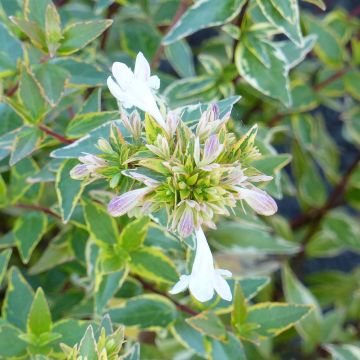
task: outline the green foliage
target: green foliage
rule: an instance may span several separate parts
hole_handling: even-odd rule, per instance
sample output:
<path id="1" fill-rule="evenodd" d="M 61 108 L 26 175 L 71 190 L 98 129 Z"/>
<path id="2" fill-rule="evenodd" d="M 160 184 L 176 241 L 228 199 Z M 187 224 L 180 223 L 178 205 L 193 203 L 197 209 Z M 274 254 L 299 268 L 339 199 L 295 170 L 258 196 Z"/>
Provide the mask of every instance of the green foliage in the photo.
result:
<path id="1" fill-rule="evenodd" d="M 360 23 L 355 13 L 338 7 L 330 11 L 323 0 L 102 0 L 96 1 L 0 0 L 0 306 L 0 359 L 51 359 L 96 360 L 183 359 L 246 360 L 291 358 L 308 359 L 359 359 L 360 297 L 360 269 L 345 260 L 343 269 L 337 269 L 335 261 L 345 253 L 357 259 L 360 253 L 359 228 L 360 190 L 360 71 Z M 226 218 L 214 207 L 216 229 L 204 228 L 218 268 L 228 268 L 234 275 L 226 280 L 233 296 L 231 302 L 217 296 L 203 304 L 185 293 L 174 295 L 168 293 L 182 274 L 189 274 L 194 260 L 195 237 L 179 238 L 168 218 L 178 199 L 165 211 L 124 215 L 117 218 L 110 216 L 105 205 L 115 196 L 132 189 L 136 181 L 128 176 L 136 162 L 138 174 L 156 178 L 172 186 L 166 164 L 131 138 L 122 118 L 130 109 L 118 109 L 105 84 L 114 60 L 131 66 L 140 50 L 161 82 L 158 100 L 167 104 L 185 123 L 176 127 L 179 140 L 169 156 L 180 156 L 183 147 L 195 153 L 191 135 L 209 106 L 217 104 L 220 119 L 231 117 L 218 136 L 231 147 L 226 161 L 240 161 L 248 176 L 266 174 L 274 178 L 259 186 L 279 202 L 279 214 L 270 217 L 258 216 L 244 200 Z M 74 180 L 69 173 L 79 163 L 78 157 L 95 154 L 111 164 L 83 181 Z M 188 164 L 179 196 L 185 200 L 197 190 L 203 198 L 196 173 L 187 174 Z M 148 143 L 154 144 L 162 131 L 149 114 L 143 115 Z M 216 184 L 218 173 L 214 167 L 206 180 Z M 171 196 L 164 190 L 157 195 L 164 204 Z M 322 260 L 325 268 L 311 267 Z"/>

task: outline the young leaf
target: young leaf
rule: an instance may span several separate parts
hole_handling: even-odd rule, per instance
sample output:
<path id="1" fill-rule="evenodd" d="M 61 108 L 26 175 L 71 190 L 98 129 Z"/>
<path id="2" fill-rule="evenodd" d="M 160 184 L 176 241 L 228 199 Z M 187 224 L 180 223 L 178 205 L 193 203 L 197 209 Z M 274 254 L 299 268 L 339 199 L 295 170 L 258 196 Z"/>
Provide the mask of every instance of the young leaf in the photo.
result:
<path id="1" fill-rule="evenodd" d="M 107 213 L 107 211 L 102 207 L 89 199 L 84 199 L 82 203 L 83 207 L 86 224 L 89 232 L 92 238 L 97 242 L 99 246 L 109 244 L 117 244 L 118 232 L 117 225 L 115 219 Z"/>
<path id="2" fill-rule="evenodd" d="M 25 19 L 28 20 L 32 21 L 36 23 L 43 29 L 45 28 L 46 14 L 47 9 L 49 4 L 53 3 L 52 2 L 51 0 L 24 0 L 24 11 Z"/>
<path id="3" fill-rule="evenodd" d="M 84 188 L 84 183 L 80 181 L 72 179 L 70 176 L 70 170 L 79 162 L 75 159 L 71 159 L 63 162 L 63 163 L 58 171 L 55 184 L 58 201 L 59 203 L 61 216 L 64 223 L 67 223 L 70 219 L 73 212 L 79 200 Z"/>
<path id="4" fill-rule="evenodd" d="M 58 48 L 58 53 L 62 55 L 69 55 L 76 52 L 84 47 L 95 39 L 99 36 L 112 24 L 112 20 L 93 20 L 95 21 L 80 22 L 72 24 L 64 29 L 63 34 L 63 40 L 59 49 Z"/>
<path id="5" fill-rule="evenodd" d="M 46 8 L 45 21 L 45 35 L 47 47 L 50 55 L 52 57 L 55 55 L 57 50 L 60 45 L 60 41 L 62 38 L 61 22 L 60 17 L 55 5 L 51 2 Z"/>
<path id="6" fill-rule="evenodd" d="M 174 304 L 164 297 L 157 295 L 142 295 L 137 297 L 134 297 L 126 301 L 119 307 L 114 307 L 109 310 L 109 314 L 113 322 L 123 324 L 126 326 L 137 326 L 142 329 L 150 327 L 167 327 L 176 317 L 177 313 Z"/>
<path id="7" fill-rule="evenodd" d="M 96 342 L 92 326 L 91 325 L 87 328 L 86 332 L 79 345 L 79 355 L 83 358 L 89 360 L 96 360 L 98 359 Z"/>
<path id="8" fill-rule="evenodd" d="M 41 50 L 45 48 L 46 44 L 45 39 L 45 35 L 42 29 L 41 28 L 36 22 L 14 17 L 13 16 L 9 18 L 19 29 L 29 37 L 34 46 Z"/>
<path id="9" fill-rule="evenodd" d="M 15 224 L 14 228 L 14 232 L 15 242 L 19 251 L 22 261 L 26 264 L 30 259 L 31 255 L 36 246 L 40 241 L 47 229 L 48 221 L 47 217 L 45 214 L 37 212 L 29 212 L 24 215 L 18 218 Z"/>
<path id="10" fill-rule="evenodd" d="M 34 298 L 28 317 L 27 324 L 28 332 L 33 334 L 39 336 L 44 333 L 50 332 L 52 327 L 52 323 L 50 311 L 42 288 L 38 288 L 35 294 Z"/>
<path id="11" fill-rule="evenodd" d="M 229 22 L 237 16 L 246 2 L 246 0 L 225 0 L 221 1 L 215 0 L 203 0 L 191 6 L 163 39 L 163 44 L 168 45 L 176 41 L 194 33 L 199 30 L 210 27 L 221 25 Z"/>
<path id="12" fill-rule="evenodd" d="M 246 322 L 247 314 L 247 308 L 246 299 L 239 282 L 236 282 L 235 285 L 234 295 L 233 306 L 233 310 L 231 314 L 231 322 L 234 328 L 236 329 Z"/>
<path id="13" fill-rule="evenodd" d="M 8 274 L 8 287 L 5 295 L 5 299 L 2 306 L 2 317 L 7 321 L 23 331 L 26 331 L 26 327 L 28 315 L 33 301 L 34 294 L 32 289 L 29 285 L 16 267 L 12 267 Z"/>
<path id="14" fill-rule="evenodd" d="M 227 334 L 227 341 L 223 342 L 214 339 L 210 339 L 210 353 L 211 359 L 232 360 L 248 360 L 243 346 L 239 339 L 231 333 L 229 331 Z"/>

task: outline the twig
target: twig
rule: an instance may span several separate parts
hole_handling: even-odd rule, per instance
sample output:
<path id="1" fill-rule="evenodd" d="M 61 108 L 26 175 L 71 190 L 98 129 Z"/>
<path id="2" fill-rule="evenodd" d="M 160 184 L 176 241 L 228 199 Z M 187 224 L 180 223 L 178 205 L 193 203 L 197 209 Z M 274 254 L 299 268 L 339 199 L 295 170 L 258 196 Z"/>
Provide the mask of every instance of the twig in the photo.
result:
<path id="1" fill-rule="evenodd" d="M 360 151 L 352 164 L 344 174 L 341 179 L 338 183 L 333 189 L 326 203 L 322 207 L 318 209 L 314 209 L 298 216 L 291 221 L 291 229 L 296 230 L 311 222 L 314 224 L 319 224 L 328 211 L 335 207 L 339 203 L 339 199 L 342 197 L 351 176 L 360 162 Z"/>
<path id="2" fill-rule="evenodd" d="M 32 210 L 41 212 L 56 218 L 59 219 L 61 219 L 61 217 L 50 209 L 46 207 L 40 205 L 26 204 L 15 204 L 14 207 L 22 209 Z"/>
<path id="3" fill-rule="evenodd" d="M 40 124 L 39 127 L 39 129 L 43 131 L 43 132 L 56 139 L 63 143 L 68 144 L 70 144 L 74 142 L 74 140 L 69 139 L 55 132 L 44 125 L 42 124 Z"/>
<path id="4" fill-rule="evenodd" d="M 136 279 L 142 284 L 144 288 L 167 298 L 180 310 L 184 312 L 193 316 L 198 315 L 198 311 L 193 310 L 187 306 L 182 304 L 178 302 L 172 298 L 166 293 L 160 291 L 156 289 L 153 285 L 148 283 L 139 277 L 136 276 Z"/>
<path id="5" fill-rule="evenodd" d="M 164 35 L 170 31 L 187 9 L 189 5 L 189 0 L 181 0 L 178 8 L 171 23 L 168 27 Z M 164 51 L 164 45 L 160 44 L 156 51 L 151 63 L 151 67 L 155 69 L 158 65 L 161 57 Z"/>
<path id="6" fill-rule="evenodd" d="M 107 18 L 110 19 L 116 14 L 118 10 L 121 6 L 119 3 L 116 2 L 109 6 L 109 7 L 107 11 Z M 102 35 L 100 43 L 100 49 L 104 50 L 105 48 L 109 33 L 110 29 L 108 27 Z"/>

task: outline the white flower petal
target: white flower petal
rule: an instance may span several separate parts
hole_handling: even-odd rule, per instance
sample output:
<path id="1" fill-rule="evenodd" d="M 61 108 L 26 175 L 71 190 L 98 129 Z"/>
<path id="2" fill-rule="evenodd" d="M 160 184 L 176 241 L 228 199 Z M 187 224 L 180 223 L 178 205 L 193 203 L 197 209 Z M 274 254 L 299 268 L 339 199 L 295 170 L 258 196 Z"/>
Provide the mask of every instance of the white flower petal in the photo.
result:
<path id="1" fill-rule="evenodd" d="M 134 75 L 130 68 L 126 65 L 126 64 L 118 62 L 114 62 L 112 66 L 112 73 L 117 83 L 120 87 L 122 91 L 125 91 L 129 85 L 130 84 L 132 83 L 134 79 Z"/>
<path id="2" fill-rule="evenodd" d="M 150 77 L 147 83 L 148 83 L 149 87 L 155 90 L 158 90 L 160 87 L 160 80 L 158 76 L 156 75 L 152 75 L 154 76 L 150 76 Z"/>
<path id="3" fill-rule="evenodd" d="M 125 95 L 118 84 L 113 80 L 111 76 L 110 75 L 107 79 L 107 85 L 111 93 L 118 101 L 123 102 L 125 97 Z"/>
<path id="4" fill-rule="evenodd" d="M 219 295 L 219 296 L 225 300 L 230 301 L 232 300 L 232 295 L 230 287 L 226 280 L 222 278 L 222 276 L 216 272 L 214 272 L 213 282 L 215 290 Z"/>
<path id="5" fill-rule="evenodd" d="M 70 173 L 70 177 L 75 180 L 81 180 L 88 176 L 90 173 L 90 172 L 86 164 L 79 164 L 77 165 L 71 169 Z"/>
<path id="6" fill-rule="evenodd" d="M 139 52 L 136 58 L 134 70 L 134 74 L 136 78 L 145 82 L 149 81 L 150 75 L 150 66 L 148 62 L 144 56 L 142 52 Z"/>
<path id="7" fill-rule="evenodd" d="M 182 275 L 181 274 L 180 279 L 173 287 L 169 292 L 171 294 L 177 294 L 187 289 L 189 285 L 189 275 Z"/>
<path id="8" fill-rule="evenodd" d="M 205 302 L 211 300 L 214 294 L 214 288 L 212 282 L 205 278 L 201 276 L 197 276 L 191 275 L 189 286 L 190 293 L 199 301 L 201 302 Z"/>

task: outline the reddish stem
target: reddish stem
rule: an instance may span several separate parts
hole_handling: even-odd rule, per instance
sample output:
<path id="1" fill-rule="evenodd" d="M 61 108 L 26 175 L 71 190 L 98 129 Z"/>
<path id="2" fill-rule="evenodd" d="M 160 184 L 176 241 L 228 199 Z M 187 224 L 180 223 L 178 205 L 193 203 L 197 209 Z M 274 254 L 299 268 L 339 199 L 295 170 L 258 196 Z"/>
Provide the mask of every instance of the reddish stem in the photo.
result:
<path id="1" fill-rule="evenodd" d="M 43 132 L 56 139 L 63 143 L 68 144 L 70 144 L 74 142 L 74 140 L 69 139 L 55 132 L 44 125 L 40 124 L 39 127 L 39 129 L 43 131 Z"/>

